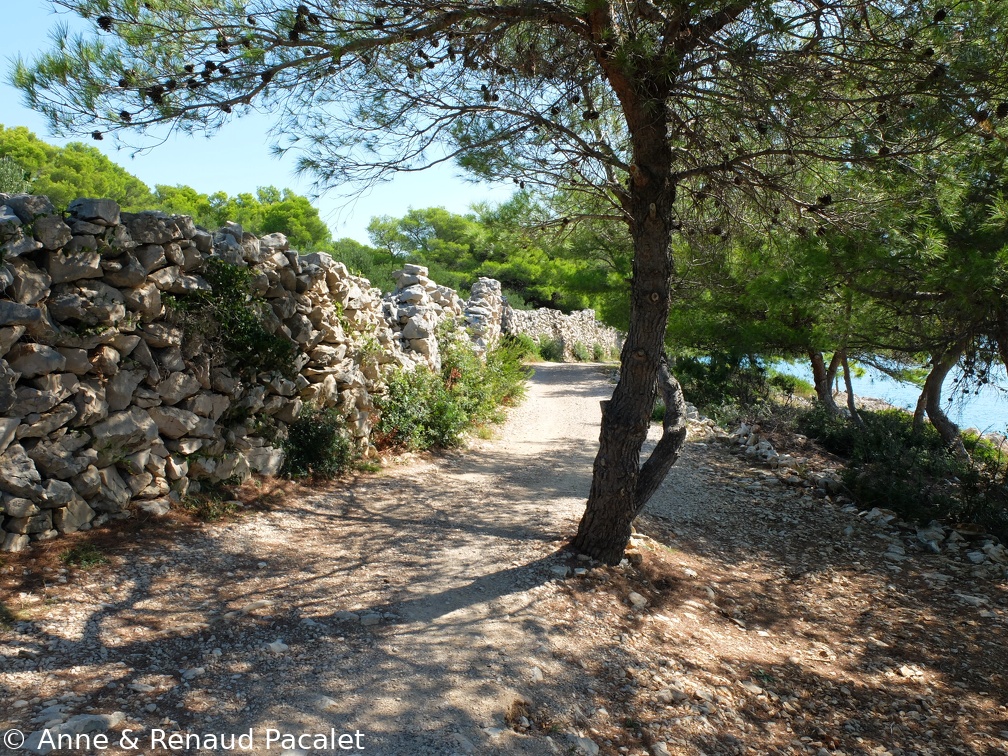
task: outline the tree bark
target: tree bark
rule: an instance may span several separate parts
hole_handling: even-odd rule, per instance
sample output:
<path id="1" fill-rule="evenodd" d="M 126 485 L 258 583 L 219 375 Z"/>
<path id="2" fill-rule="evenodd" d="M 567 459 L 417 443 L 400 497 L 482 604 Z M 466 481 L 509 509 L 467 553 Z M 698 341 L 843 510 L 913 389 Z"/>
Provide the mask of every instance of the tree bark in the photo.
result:
<path id="1" fill-rule="evenodd" d="M 918 415 L 922 403 L 926 411 L 927 417 L 938 432 L 941 438 L 958 458 L 967 459 L 968 455 L 961 438 L 958 425 L 949 419 L 941 407 L 941 395 L 944 381 L 965 350 L 969 340 L 961 340 L 945 353 L 933 357 L 931 370 L 927 376 L 915 414 L 914 423 L 915 430 L 920 430 L 923 421 L 918 421 Z"/>
<path id="2" fill-rule="evenodd" d="M 847 399 L 847 406 L 852 422 L 861 427 L 863 423 L 857 410 L 846 351 L 841 351 L 841 362 Z"/>
<path id="3" fill-rule="evenodd" d="M 647 475 L 641 476 L 640 452 L 650 424 L 660 366 L 664 359 L 664 341 L 670 305 L 670 282 L 672 267 L 670 248 L 671 224 L 675 187 L 671 180 L 672 152 L 667 139 L 664 98 L 660 84 L 652 83 L 660 96 L 641 100 L 642 85 L 626 92 L 613 82 L 623 102 L 631 132 L 634 159 L 626 204 L 629 211 L 634 250 L 630 321 L 621 356 L 620 378 L 609 401 L 603 404 L 599 450 L 594 463 L 592 484 L 585 512 L 571 547 L 607 564 L 619 564 L 629 540 L 632 522 L 644 504 L 638 498 L 643 489 L 655 490 L 679 452 L 668 429 L 653 457 L 644 465 Z"/>
<path id="4" fill-rule="evenodd" d="M 827 410 L 832 415 L 840 415 L 840 410 L 835 401 L 833 394 L 833 385 L 839 363 L 839 354 L 834 352 L 828 369 L 825 363 L 822 351 L 810 349 L 808 353 L 811 361 L 815 389 L 818 400 Z"/>

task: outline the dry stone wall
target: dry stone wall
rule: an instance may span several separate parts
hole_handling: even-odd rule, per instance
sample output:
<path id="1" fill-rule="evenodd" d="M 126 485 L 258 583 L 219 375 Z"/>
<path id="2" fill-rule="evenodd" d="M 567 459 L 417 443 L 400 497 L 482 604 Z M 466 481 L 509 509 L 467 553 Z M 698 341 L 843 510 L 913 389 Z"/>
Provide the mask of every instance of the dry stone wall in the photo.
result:
<path id="1" fill-rule="evenodd" d="M 506 304 L 501 318 L 503 331 L 510 334 L 525 334 L 536 340 L 547 339 L 559 342 L 563 348 L 564 359 L 569 361 L 575 359 L 574 350 L 576 345 L 581 344 L 591 353 L 600 349 L 607 357 L 621 349 L 623 341 L 623 335 L 617 330 L 597 321 L 593 310 L 589 309 L 574 312 L 568 315 L 556 310 L 541 308 L 534 310 L 515 310 Z"/>
<path id="2" fill-rule="evenodd" d="M 477 349 L 487 349 L 500 335 L 503 306 L 499 282 L 480 278 L 468 303 L 429 279 L 426 268 L 407 264 L 397 275 L 397 290 L 386 296 L 324 253 L 302 255 L 290 250 L 282 233 L 258 238 L 232 223 L 214 233 L 196 227 L 189 218 L 158 213 L 124 214 L 112 200 L 77 200 L 61 213 L 44 197 L 0 194 L 0 548 L 8 551 L 143 511 L 159 516 L 202 482 L 245 478 L 252 472 L 276 474 L 284 461 L 279 441 L 308 405 L 338 408 L 362 453 L 369 453 L 376 397 L 385 391 L 388 374 L 396 368 L 439 367 L 438 329 L 466 325 Z M 180 303 L 216 294 L 204 273 L 219 262 L 247 269 L 264 329 L 294 345 L 289 370 L 250 372 L 230 363 L 209 337 L 180 317 Z"/>

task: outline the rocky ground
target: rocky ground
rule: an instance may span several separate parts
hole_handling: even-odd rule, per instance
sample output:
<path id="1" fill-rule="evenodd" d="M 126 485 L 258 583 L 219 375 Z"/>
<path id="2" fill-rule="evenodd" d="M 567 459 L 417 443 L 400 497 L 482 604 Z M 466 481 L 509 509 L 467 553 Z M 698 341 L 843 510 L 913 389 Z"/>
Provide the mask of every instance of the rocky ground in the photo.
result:
<path id="1" fill-rule="evenodd" d="M 63 733 L 79 745 L 53 753 L 224 753 L 220 739 L 251 732 L 253 754 L 301 753 L 454 754 L 978 754 L 1008 753 L 1007 581 L 997 544 L 967 531 L 912 528 L 883 511 L 860 513 L 835 490 L 831 460 L 792 439 L 773 439 L 773 455 L 750 430 L 719 441 L 711 428 L 696 422 L 682 459 L 648 508 L 626 563 L 614 569 L 586 562 L 563 550 L 583 507 L 596 443 L 600 401 L 612 390 L 605 371 L 589 365 L 539 366 L 527 400 L 495 435 L 459 454 L 409 457 L 358 479 L 311 489 L 268 481 L 240 492 L 246 507 L 234 518 L 207 525 L 179 517 L 176 526 L 94 531 L 48 543 L 0 562 L 0 728 L 2 753 L 25 753 L 10 729 L 22 731 L 38 753 Z M 88 568 L 64 564 L 60 555 L 89 544 L 104 563 Z M 109 738 L 109 748 L 93 748 L 99 734 Z"/>

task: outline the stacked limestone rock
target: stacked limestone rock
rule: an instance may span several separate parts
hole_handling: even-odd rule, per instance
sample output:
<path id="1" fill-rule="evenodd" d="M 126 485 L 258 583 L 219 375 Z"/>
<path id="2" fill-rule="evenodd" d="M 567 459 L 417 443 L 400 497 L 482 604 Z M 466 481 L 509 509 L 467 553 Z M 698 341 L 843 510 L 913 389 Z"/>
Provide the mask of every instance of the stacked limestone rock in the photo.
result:
<path id="1" fill-rule="evenodd" d="M 502 327 L 505 333 L 514 334 L 525 334 L 536 340 L 547 339 L 559 342 L 563 347 L 564 360 L 574 360 L 574 345 L 581 344 L 591 352 L 597 347 L 607 356 L 620 350 L 623 342 L 622 335 L 616 330 L 597 321 L 594 310 L 588 309 L 572 313 L 567 315 L 557 310 L 542 308 L 528 311 L 516 310 L 506 305 L 502 317 Z"/>
<path id="2" fill-rule="evenodd" d="M 447 287 L 439 286 L 429 278 L 429 272 L 426 267 L 407 263 L 403 269 L 393 273 L 396 283 L 395 290 L 385 297 L 383 312 L 386 320 L 394 332 L 397 345 L 406 357 L 405 367 L 409 367 L 409 355 L 413 355 L 413 364 L 425 364 L 434 369 L 440 369 L 440 355 L 436 334 L 438 326 L 444 321 L 458 318 L 464 313 L 464 304 L 455 291 Z"/>
<path id="3" fill-rule="evenodd" d="M 371 397 L 384 390 L 383 372 L 395 365 L 415 364 L 420 357 L 402 353 L 382 315 L 380 292 L 324 254 L 298 256 L 279 233 L 258 239 L 231 223 L 215 235 L 196 228 L 190 219 L 155 213 L 128 214 L 108 200 L 79 200 L 70 206 L 66 219 L 43 197 L 0 195 L 0 504 L 3 549 L 20 550 L 32 539 L 45 539 L 128 516 L 135 508 L 161 515 L 199 480 L 246 478 L 250 472 L 277 473 L 283 453 L 251 430 L 268 425 L 279 440 L 307 403 L 340 409 L 363 451 L 367 448 L 374 407 Z M 253 269 L 253 289 L 265 299 L 264 326 L 296 343 L 292 379 L 276 373 L 246 374 L 230 370 L 196 334 L 188 334 L 175 323 L 162 298 L 212 290 L 201 272 L 210 256 Z M 461 306 L 432 284 L 431 294 L 461 313 Z"/>
<path id="4" fill-rule="evenodd" d="M 495 344 L 500 339 L 504 305 L 501 282 L 481 276 L 471 288 L 470 297 L 465 308 L 465 319 L 477 350 L 484 352 Z"/>

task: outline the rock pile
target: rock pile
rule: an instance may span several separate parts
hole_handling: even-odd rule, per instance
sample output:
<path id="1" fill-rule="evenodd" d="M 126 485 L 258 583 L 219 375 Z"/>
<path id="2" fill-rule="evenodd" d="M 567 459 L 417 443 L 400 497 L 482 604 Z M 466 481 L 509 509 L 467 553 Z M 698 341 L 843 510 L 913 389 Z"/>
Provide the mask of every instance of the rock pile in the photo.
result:
<path id="1" fill-rule="evenodd" d="M 383 301 L 381 292 L 324 253 L 298 255 L 281 233 L 258 238 L 231 222 L 214 234 L 196 227 L 190 218 L 156 213 L 125 213 L 111 200 L 77 200 L 62 214 L 44 197 L 0 195 L 0 549 L 20 551 L 33 539 L 47 539 L 129 516 L 136 508 L 158 516 L 203 481 L 244 479 L 253 471 L 274 475 L 284 462 L 280 442 L 307 405 L 338 409 L 361 452 L 367 453 L 375 411 L 373 398 L 385 390 L 387 376 L 395 367 L 440 366 L 435 331 L 443 320 L 469 321 L 480 349 L 490 345 L 499 332 L 500 284 L 481 278 L 468 308 L 453 290 L 434 284 L 423 267 L 409 265 L 397 274 L 398 288 Z M 246 270 L 257 317 L 267 332 L 291 345 L 290 369 L 265 371 L 234 364 L 199 327 L 185 326 L 187 307 L 217 295 L 207 278 L 209 268 L 222 265 Z"/>
<path id="2" fill-rule="evenodd" d="M 434 369 L 440 369 L 440 355 L 437 339 L 437 327 L 445 321 L 452 322 L 462 316 L 465 305 L 454 290 L 437 284 L 428 277 L 428 268 L 419 265 L 406 264 L 402 270 L 394 272 L 396 289 L 384 297 L 383 314 L 395 335 L 397 346 L 402 353 L 416 355 L 415 362 L 425 364 Z"/>
<path id="3" fill-rule="evenodd" d="M 525 334 L 536 340 L 544 339 L 558 342 L 562 347 L 565 362 L 575 360 L 575 348 L 579 345 L 585 348 L 589 354 L 599 352 L 607 357 L 621 349 L 623 341 L 622 335 L 616 330 L 597 321 L 593 310 L 587 309 L 567 315 L 557 310 L 543 308 L 527 311 L 517 310 L 505 305 L 501 318 L 503 331 L 510 334 Z"/>

